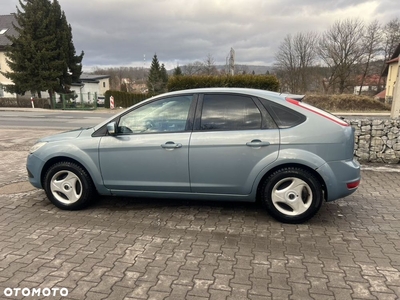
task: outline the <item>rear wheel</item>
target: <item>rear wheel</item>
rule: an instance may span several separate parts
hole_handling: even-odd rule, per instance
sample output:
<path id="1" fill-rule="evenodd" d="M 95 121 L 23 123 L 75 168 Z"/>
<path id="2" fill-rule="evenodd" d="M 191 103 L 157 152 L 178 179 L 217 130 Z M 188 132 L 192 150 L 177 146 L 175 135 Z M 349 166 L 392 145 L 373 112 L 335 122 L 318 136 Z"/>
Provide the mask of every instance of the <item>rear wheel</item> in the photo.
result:
<path id="1" fill-rule="evenodd" d="M 301 223 L 306 221 L 316 214 L 321 207 L 323 196 L 322 186 L 315 176 L 310 172 L 300 168 L 291 167 L 278 170 L 271 174 L 265 181 L 262 187 L 262 194 L 261 199 L 268 212 L 276 219 L 282 222 L 289 223 Z"/>
<path id="2" fill-rule="evenodd" d="M 51 166 L 46 173 L 44 180 L 44 188 L 47 196 L 52 203 L 58 207 L 65 210 L 77 210 L 85 207 L 90 203 L 95 191 L 91 178 L 83 168 L 76 164 L 71 162 L 60 162 Z"/>

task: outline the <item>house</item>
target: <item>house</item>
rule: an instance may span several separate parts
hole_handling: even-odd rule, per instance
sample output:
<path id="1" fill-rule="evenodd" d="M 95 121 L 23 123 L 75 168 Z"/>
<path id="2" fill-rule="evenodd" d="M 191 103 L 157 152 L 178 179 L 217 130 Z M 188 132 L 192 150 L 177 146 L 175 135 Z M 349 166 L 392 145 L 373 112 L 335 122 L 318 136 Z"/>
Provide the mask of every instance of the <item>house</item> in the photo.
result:
<path id="1" fill-rule="evenodd" d="M 363 78 L 361 75 L 356 77 L 356 84 L 358 84 L 354 86 L 354 91 L 353 93 L 357 95 L 360 94 L 360 87 L 361 89 L 361 94 L 369 94 L 371 95 L 376 94 L 377 90 L 378 92 L 378 87 L 382 85 L 383 83 L 381 78 L 382 77 L 377 74 L 372 74 L 374 75 L 368 75 Z M 361 85 L 361 81 L 362 83 L 362 88 Z"/>
<path id="2" fill-rule="evenodd" d="M 80 77 L 78 82 L 71 84 L 70 90 L 75 92 L 78 95 L 85 95 L 82 99 L 85 99 L 86 95 L 91 95 L 103 96 L 106 91 L 110 89 L 110 75 L 99 75 L 89 74 L 83 73 Z"/>
<path id="3" fill-rule="evenodd" d="M 374 99 L 384 103 L 385 101 L 386 94 L 386 90 L 382 90 L 382 91 L 375 95 L 374 94 Z"/>
<path id="4" fill-rule="evenodd" d="M 390 59 L 386 63 L 387 65 L 382 74 L 382 76 L 386 77 L 386 93 L 385 102 L 387 103 L 391 103 L 393 98 L 394 90 L 396 82 L 397 77 L 398 77 L 400 66 L 399 55 L 400 57 L 400 44 L 399 44 Z"/>
<path id="5" fill-rule="evenodd" d="M 0 72 L 9 72 L 10 69 L 6 61 L 5 50 L 7 46 L 11 44 L 10 40 L 7 37 L 7 35 L 12 36 L 17 36 L 18 34 L 16 30 L 14 29 L 13 24 L 16 24 L 16 19 L 14 14 L 8 15 L 0 15 Z M 8 93 L 4 91 L 4 86 L 7 85 L 14 84 L 10 80 L 0 73 L 0 97 L 15 97 L 15 95 Z"/>

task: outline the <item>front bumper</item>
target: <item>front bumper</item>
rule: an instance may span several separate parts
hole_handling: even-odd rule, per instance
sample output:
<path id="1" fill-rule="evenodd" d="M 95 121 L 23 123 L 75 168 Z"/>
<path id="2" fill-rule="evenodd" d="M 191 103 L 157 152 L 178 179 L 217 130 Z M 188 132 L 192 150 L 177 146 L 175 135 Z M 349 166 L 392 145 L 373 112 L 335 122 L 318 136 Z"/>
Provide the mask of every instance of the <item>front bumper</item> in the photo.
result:
<path id="1" fill-rule="evenodd" d="M 35 187 L 41 189 L 43 189 L 41 181 L 41 171 L 44 164 L 43 161 L 33 154 L 29 154 L 27 159 L 27 163 L 26 168 L 27 169 L 29 182 Z"/>

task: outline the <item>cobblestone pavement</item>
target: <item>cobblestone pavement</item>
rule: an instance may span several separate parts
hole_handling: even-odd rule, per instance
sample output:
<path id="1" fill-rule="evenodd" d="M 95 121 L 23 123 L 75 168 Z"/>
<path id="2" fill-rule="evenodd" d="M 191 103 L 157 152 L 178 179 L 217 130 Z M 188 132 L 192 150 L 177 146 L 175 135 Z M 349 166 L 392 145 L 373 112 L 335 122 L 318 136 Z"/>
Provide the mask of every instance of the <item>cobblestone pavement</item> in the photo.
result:
<path id="1" fill-rule="evenodd" d="M 400 295 L 400 173 L 396 168 L 377 169 L 370 165 L 362 171 L 363 181 L 358 191 L 348 198 L 325 204 L 316 217 L 303 225 L 289 225 L 276 222 L 256 204 L 159 200 L 149 200 L 104 197 L 87 210 L 74 212 L 62 211 L 50 204 L 43 192 L 26 187 L 25 158 L 29 147 L 39 135 L 46 135 L 50 132 L 0 130 L 0 299 L 25 299 L 21 294 L 40 289 L 63 289 L 65 298 L 58 294 L 48 297 L 24 297 L 26 299 L 218 299 L 397 299 Z M 24 192 L 14 189 L 19 183 Z"/>

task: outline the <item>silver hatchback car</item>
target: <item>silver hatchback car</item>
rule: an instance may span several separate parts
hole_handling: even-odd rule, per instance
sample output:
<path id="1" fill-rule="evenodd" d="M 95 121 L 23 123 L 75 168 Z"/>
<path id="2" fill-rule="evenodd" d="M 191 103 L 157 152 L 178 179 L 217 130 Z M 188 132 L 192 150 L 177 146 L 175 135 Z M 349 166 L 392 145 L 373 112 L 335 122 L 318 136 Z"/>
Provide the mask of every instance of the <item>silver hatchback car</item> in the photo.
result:
<path id="1" fill-rule="evenodd" d="M 304 222 L 317 213 L 323 201 L 331 201 L 352 194 L 358 187 L 360 180 L 360 166 L 353 158 L 354 142 L 354 132 L 351 126 L 335 116 L 304 103 L 298 97 L 263 90 L 232 88 L 206 88 L 167 93 L 139 103 L 95 127 L 66 132 L 41 139 L 31 149 L 27 161 L 28 177 L 33 186 L 44 189 L 49 199 L 59 208 L 71 210 L 86 207 L 98 194 L 104 195 L 215 200 L 254 201 L 259 200 L 273 217 L 282 222 L 295 223 Z"/>

